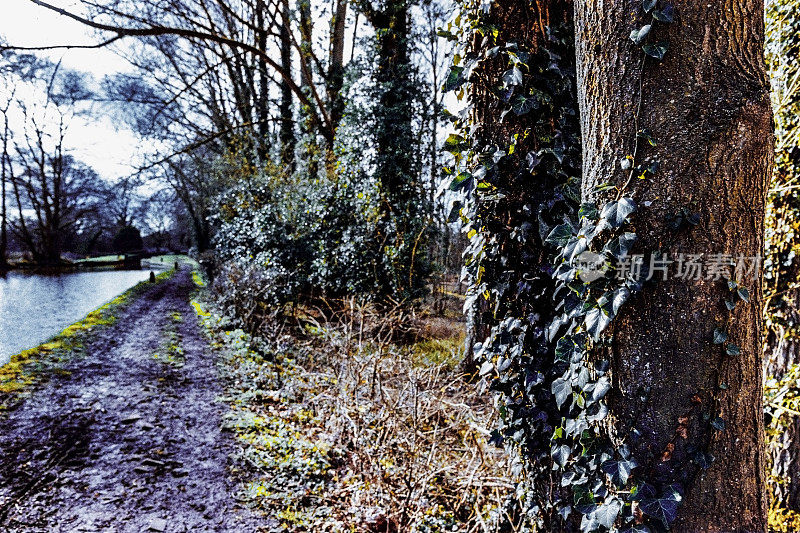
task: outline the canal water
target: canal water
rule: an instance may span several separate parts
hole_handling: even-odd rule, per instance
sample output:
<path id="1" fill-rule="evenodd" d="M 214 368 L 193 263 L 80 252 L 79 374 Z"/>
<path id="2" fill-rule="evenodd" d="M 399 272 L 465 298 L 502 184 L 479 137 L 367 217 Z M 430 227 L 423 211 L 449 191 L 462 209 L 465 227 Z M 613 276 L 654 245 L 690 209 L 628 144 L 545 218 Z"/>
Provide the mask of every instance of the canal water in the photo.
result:
<path id="1" fill-rule="evenodd" d="M 93 310 L 114 298 L 139 282 L 149 278 L 149 270 L 110 270 L 108 271 L 76 272 L 47 275 L 12 271 L 0 277 L 0 365 L 7 363 L 12 355 L 41 344 Z"/>

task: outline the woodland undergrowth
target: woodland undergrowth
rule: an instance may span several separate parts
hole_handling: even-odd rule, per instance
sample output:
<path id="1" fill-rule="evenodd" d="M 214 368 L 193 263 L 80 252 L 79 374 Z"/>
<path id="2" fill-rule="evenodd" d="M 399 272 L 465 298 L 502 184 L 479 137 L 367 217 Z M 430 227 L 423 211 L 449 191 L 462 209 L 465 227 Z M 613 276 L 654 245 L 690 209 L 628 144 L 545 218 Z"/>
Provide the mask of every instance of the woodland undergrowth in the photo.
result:
<path id="1" fill-rule="evenodd" d="M 407 314 L 401 306 L 387 309 L 354 300 L 321 303 L 317 308 L 293 308 L 292 319 L 264 321 L 257 336 L 246 334 L 235 320 L 225 317 L 209 297 L 193 302 L 219 356 L 229 410 L 224 422 L 239 444 L 234 466 L 245 479 L 240 496 L 266 515 L 267 531 L 393 532 L 496 531 L 493 523 L 510 521 L 496 515 L 512 488 L 503 451 L 487 443 L 496 413 L 489 395 L 468 381 L 456 370 L 461 353 L 463 324 L 447 318 Z"/>

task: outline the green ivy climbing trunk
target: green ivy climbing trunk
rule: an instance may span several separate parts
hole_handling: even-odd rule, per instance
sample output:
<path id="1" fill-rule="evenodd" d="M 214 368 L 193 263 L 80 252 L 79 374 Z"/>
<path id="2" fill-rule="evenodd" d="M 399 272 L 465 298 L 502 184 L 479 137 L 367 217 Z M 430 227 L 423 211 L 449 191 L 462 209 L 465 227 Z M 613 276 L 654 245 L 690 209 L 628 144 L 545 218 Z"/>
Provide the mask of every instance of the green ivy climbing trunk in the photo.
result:
<path id="1" fill-rule="evenodd" d="M 793 186 L 800 175 L 800 90 L 796 82 L 800 69 L 800 4 L 797 0 L 768 0 L 767 5 L 767 63 L 772 81 L 773 103 L 776 122 L 776 168 L 773 174 L 768 199 L 766 258 L 765 267 L 767 301 L 765 311 L 767 329 L 765 358 L 767 379 L 766 408 L 769 460 L 771 468 L 770 485 L 773 511 L 769 517 L 779 522 L 783 510 L 800 511 L 800 417 L 796 415 L 800 400 L 800 389 L 797 384 L 800 359 L 800 290 L 798 284 L 800 269 L 796 254 L 800 241 L 795 225 L 800 216 L 800 197 Z M 788 530 L 785 524 L 781 531 Z"/>
<path id="2" fill-rule="evenodd" d="M 473 22 L 466 59 L 451 72 L 448 86 L 458 86 L 460 74 L 474 66 L 468 84 L 473 113 L 463 130 L 471 148 L 466 156 L 471 180 L 463 180 L 464 173 L 456 176 L 450 189 L 466 192 L 462 216 L 470 222 L 466 229 L 471 238 L 466 265 L 471 284 L 468 297 L 468 343 L 479 342 L 474 361 L 467 359 L 461 369 L 470 374 L 479 366 L 481 375 L 491 376 L 491 385 L 505 411 L 494 441 L 504 443 L 520 466 L 522 513 L 536 515 L 545 531 L 559 531 L 563 526 L 552 503 L 559 490 L 549 453 L 554 428 L 560 426 L 562 417 L 549 391 L 553 380 L 560 374 L 554 367 L 554 344 L 547 339 L 547 325 L 559 314 L 554 296 L 556 283 L 552 275 L 552 251 L 543 241 L 551 230 L 578 211 L 580 179 L 580 134 L 575 87 L 575 58 L 571 0 L 497 0 Z"/>
<path id="3" fill-rule="evenodd" d="M 496 314 L 485 297 L 475 298 L 467 310 L 467 329 L 465 355 L 461 368 L 466 374 L 473 374 L 478 366 L 474 353 L 474 343 L 485 341 L 495 327 L 508 315 L 527 317 L 535 312 L 538 321 L 545 325 L 555 314 L 552 296 L 555 283 L 549 272 L 551 252 L 541 240 L 571 209 L 564 204 L 577 205 L 577 198 L 571 199 L 570 187 L 577 186 L 580 173 L 580 142 L 574 79 L 574 42 L 571 0 L 499 0 L 492 3 L 483 24 L 498 31 L 491 41 L 475 39 L 472 52 L 478 54 L 494 45 L 510 43 L 534 58 L 526 71 L 528 84 L 512 96 L 498 90 L 498 84 L 508 70 L 508 58 L 500 55 L 482 63 L 473 76 L 470 91 L 474 127 L 474 147 L 503 147 L 515 142 L 516 157 L 507 158 L 510 164 L 500 170 L 497 185 L 504 194 L 477 195 L 476 208 L 484 228 L 477 237 L 488 252 L 473 266 L 483 268 L 483 284 L 474 285 L 473 291 L 493 293 L 500 286 L 510 293 L 493 295 L 492 299 L 505 300 Z M 505 111 L 514 96 L 545 95 L 551 105 L 536 107 L 525 112 Z M 530 172 L 527 156 L 551 147 L 554 139 L 564 153 L 562 161 L 551 160 Z M 527 339 L 529 352 L 547 352 L 548 348 L 541 331 Z M 518 239 L 518 228 L 530 223 L 530 239 Z M 523 286 L 527 294 L 514 294 L 512 288 Z M 552 63 L 551 78 L 545 75 Z"/>
<path id="4" fill-rule="evenodd" d="M 361 10 L 376 31 L 376 70 L 374 74 L 378 104 L 375 108 L 375 151 L 374 166 L 380 200 L 375 240 L 380 248 L 375 280 L 380 293 L 401 300 L 414 299 L 424 294 L 431 269 L 426 254 L 431 213 L 421 181 L 421 169 L 418 153 L 419 148 L 413 125 L 415 94 L 418 90 L 411 58 L 411 28 L 410 15 L 411 3 L 407 0 L 390 0 L 379 5 L 361 4 Z"/>
<path id="5" fill-rule="evenodd" d="M 716 260 L 712 254 L 756 257 L 762 253 L 766 185 L 773 163 L 772 117 L 764 58 L 764 0 L 675 1 L 675 24 L 653 27 L 651 40 L 670 42 L 663 62 L 648 56 L 642 69 L 642 50 L 630 41 L 630 32 L 647 23 L 640 0 L 579 1 L 575 3 L 579 94 L 583 139 L 584 197 L 596 199 L 595 186 L 608 181 L 620 185 L 626 180 L 619 161 L 632 153 L 637 130 L 647 129 L 639 137 L 654 140 L 637 153 L 637 161 L 660 161 L 661 169 L 654 177 L 637 184 L 636 200 L 641 207 L 631 223 L 639 238 L 633 253 L 645 254 L 645 264 L 655 251 L 677 258 L 682 254 L 704 254 L 705 266 Z M 640 476 L 660 484 L 676 483 L 685 494 L 674 527 L 675 531 L 766 531 L 766 508 L 762 401 L 761 272 L 739 282 L 749 289 L 751 303 L 740 301 L 730 313 L 724 301 L 734 299 L 724 279 L 707 279 L 706 269 L 699 280 L 676 279 L 647 284 L 612 325 L 610 352 L 614 387 L 608 398 L 615 431 L 632 428 L 631 447 Z M 731 349 L 714 343 L 716 328 L 727 332 Z M 703 466 L 705 449 L 716 459 L 705 472 Z M 638 126 L 635 114 L 641 104 Z"/>

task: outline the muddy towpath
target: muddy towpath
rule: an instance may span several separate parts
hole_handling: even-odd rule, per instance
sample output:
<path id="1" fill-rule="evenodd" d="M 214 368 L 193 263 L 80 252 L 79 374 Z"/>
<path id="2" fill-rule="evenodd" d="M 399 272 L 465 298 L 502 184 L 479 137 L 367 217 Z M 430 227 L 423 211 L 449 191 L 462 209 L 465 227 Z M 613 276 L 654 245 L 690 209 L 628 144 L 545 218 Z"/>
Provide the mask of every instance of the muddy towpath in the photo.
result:
<path id="1" fill-rule="evenodd" d="M 231 473 L 229 455 L 234 449 L 232 437 L 219 428 L 225 406 L 214 400 L 222 392 L 216 377 L 216 361 L 202 335 L 189 299 L 194 287 L 189 270 L 184 269 L 168 280 L 151 287 L 120 312 L 117 322 L 99 333 L 86 347 L 86 356 L 73 360 L 19 406 L 0 416 L 0 530 L 18 532 L 159 532 L 246 532 L 259 530 L 256 517 L 234 499 L 237 484 Z"/>

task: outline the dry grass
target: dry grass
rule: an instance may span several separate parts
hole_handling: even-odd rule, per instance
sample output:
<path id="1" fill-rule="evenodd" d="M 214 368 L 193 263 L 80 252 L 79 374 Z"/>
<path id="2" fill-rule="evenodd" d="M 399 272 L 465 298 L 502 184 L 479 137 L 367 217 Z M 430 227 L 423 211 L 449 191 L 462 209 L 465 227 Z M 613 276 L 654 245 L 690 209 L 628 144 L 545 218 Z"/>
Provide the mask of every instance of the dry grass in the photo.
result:
<path id="1" fill-rule="evenodd" d="M 257 471 L 246 486 L 246 497 L 266 513 L 269 531 L 337 531 L 380 532 L 493 531 L 490 518 L 513 488 L 507 475 L 504 452 L 486 444 L 495 413 L 490 397 L 480 394 L 454 370 L 462 343 L 460 328 L 436 319 L 408 316 L 401 307 L 381 309 L 351 300 L 322 308 L 300 310 L 296 328 L 271 326 L 256 344 L 241 329 L 220 333 L 226 322 L 207 315 L 205 322 L 215 328 L 218 345 L 227 354 L 222 369 L 228 376 L 229 425 L 243 444 L 240 459 Z"/>

